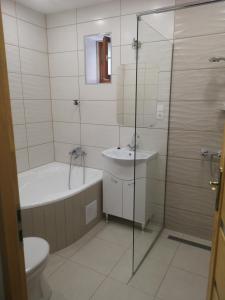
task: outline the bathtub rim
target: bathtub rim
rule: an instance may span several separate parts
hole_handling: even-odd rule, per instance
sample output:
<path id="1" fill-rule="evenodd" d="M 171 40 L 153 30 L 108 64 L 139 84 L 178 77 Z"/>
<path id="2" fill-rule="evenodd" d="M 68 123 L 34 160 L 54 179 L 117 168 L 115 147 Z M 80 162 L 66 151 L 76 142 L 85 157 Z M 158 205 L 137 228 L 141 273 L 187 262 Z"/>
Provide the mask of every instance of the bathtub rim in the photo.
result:
<path id="1" fill-rule="evenodd" d="M 21 200 L 20 201 L 20 206 L 21 210 L 25 210 L 40 207 L 45 206 L 62 201 L 75 195 L 78 194 L 100 182 L 102 182 L 103 178 L 103 170 L 96 169 L 87 167 L 87 169 L 100 171 L 99 172 L 100 177 L 96 179 L 87 184 L 83 184 L 79 187 L 75 189 L 65 191 L 65 192 L 56 193 L 55 196 L 56 196 L 53 200 L 51 196 L 49 200 L 48 197 L 45 201 L 41 202 L 35 202 L 28 205 L 22 205 Z M 20 173 L 19 172 L 17 176 L 25 174 L 26 172 L 33 171 L 35 172 L 36 169 L 42 168 L 49 165 L 57 165 L 55 164 L 63 165 L 68 167 L 70 165 L 69 164 L 58 162 L 53 162 L 37 167 L 36 167 Z M 73 165 L 76 167 L 81 167 L 79 166 Z"/>

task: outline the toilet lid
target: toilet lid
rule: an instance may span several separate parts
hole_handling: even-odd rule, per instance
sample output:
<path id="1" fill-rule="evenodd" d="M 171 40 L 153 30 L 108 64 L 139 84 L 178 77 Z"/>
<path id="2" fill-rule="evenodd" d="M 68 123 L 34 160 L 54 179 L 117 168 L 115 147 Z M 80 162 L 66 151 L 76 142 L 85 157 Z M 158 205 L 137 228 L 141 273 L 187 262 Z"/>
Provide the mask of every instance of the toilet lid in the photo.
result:
<path id="1" fill-rule="evenodd" d="M 26 273 L 28 273 L 34 270 L 35 269 L 46 260 L 49 254 L 49 246 L 48 242 L 41 238 L 34 237 L 30 237 L 28 238 L 24 238 L 24 249 L 25 263 Z"/>

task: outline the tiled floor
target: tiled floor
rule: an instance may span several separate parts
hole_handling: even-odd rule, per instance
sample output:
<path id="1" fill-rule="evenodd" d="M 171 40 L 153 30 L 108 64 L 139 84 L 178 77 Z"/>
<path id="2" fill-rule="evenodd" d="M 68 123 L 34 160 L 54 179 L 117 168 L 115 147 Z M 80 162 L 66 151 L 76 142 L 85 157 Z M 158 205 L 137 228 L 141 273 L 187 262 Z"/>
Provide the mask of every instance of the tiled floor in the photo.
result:
<path id="1" fill-rule="evenodd" d="M 105 224 L 104 222 L 100 222 L 94 229 L 73 245 L 51 256 L 45 273 L 48 278 L 49 283 L 53 290 L 53 295 L 51 300 L 167 300 L 205 300 L 206 296 L 207 280 L 210 252 L 208 251 L 167 239 L 169 231 L 165 230 L 142 265 L 133 278 L 129 281 L 131 272 L 132 250 L 132 230 L 126 225 L 114 223 Z M 145 247 L 146 238 L 150 238 L 145 233 L 139 232 L 138 255 L 142 255 L 141 250 Z"/>

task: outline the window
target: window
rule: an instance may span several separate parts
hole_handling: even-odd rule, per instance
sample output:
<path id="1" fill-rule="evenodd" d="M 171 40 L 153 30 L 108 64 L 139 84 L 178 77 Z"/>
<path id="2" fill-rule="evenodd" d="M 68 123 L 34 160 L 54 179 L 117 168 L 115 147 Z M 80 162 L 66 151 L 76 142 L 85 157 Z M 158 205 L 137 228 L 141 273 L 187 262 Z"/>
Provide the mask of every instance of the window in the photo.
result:
<path id="1" fill-rule="evenodd" d="M 101 34 L 85 37 L 85 60 L 86 68 L 85 66 L 86 72 L 86 83 L 90 84 L 103 83 L 111 83 L 112 63 L 112 51 L 111 38 L 110 34 Z"/>

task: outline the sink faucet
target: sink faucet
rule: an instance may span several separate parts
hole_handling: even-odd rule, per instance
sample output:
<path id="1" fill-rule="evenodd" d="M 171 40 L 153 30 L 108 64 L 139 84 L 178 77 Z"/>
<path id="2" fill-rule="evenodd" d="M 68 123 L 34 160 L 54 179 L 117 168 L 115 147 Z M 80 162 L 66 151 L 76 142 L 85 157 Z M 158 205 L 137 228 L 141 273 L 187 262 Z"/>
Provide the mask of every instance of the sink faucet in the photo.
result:
<path id="1" fill-rule="evenodd" d="M 136 134 L 136 145 L 135 142 L 135 133 L 134 133 L 131 140 L 131 144 L 130 142 L 127 146 L 128 147 L 130 151 L 135 151 L 135 149 L 137 149 L 139 145 L 138 146 L 138 142 L 137 142 L 140 137 L 139 134 Z"/>

